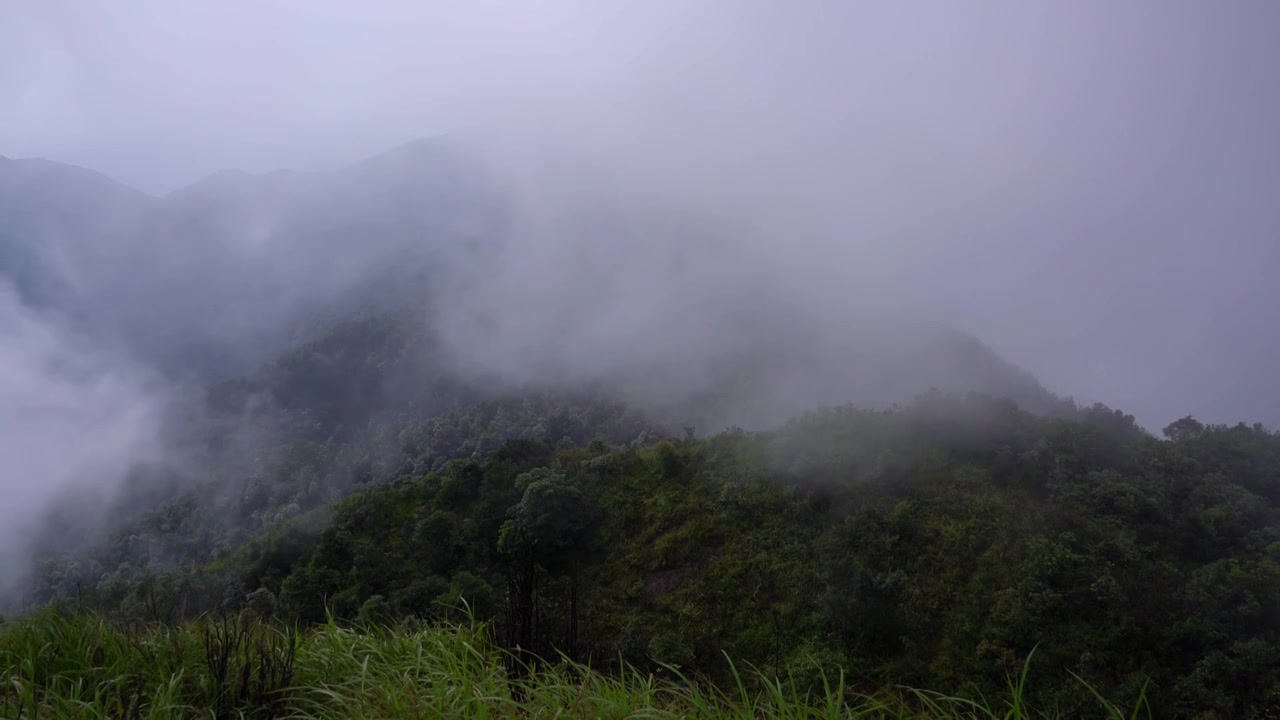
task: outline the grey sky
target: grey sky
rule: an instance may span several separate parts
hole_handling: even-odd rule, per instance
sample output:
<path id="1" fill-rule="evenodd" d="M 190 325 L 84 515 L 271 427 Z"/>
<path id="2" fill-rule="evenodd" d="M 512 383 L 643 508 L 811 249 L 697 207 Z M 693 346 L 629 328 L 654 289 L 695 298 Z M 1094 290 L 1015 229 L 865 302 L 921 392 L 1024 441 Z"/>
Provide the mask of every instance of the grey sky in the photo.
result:
<path id="1" fill-rule="evenodd" d="M 497 162 L 523 154 L 538 173 L 568 153 L 632 184 L 738 220 L 769 241 L 754 254 L 815 299 L 938 316 L 975 332 L 1056 391 L 1125 408 L 1152 424 L 1191 412 L 1210 420 L 1280 421 L 1280 392 L 1271 389 L 1271 369 L 1280 365 L 1280 291 L 1272 287 L 1280 262 L 1280 5 L 1269 2 L 710 3 L 282 2 L 75 2 L 9 0 L 0 10 L 0 155 L 48 157 L 97 169 L 153 193 L 167 191 L 221 168 L 333 167 L 421 135 L 463 131 L 487 139 Z M 539 194 L 553 192 L 535 177 L 528 182 Z"/>

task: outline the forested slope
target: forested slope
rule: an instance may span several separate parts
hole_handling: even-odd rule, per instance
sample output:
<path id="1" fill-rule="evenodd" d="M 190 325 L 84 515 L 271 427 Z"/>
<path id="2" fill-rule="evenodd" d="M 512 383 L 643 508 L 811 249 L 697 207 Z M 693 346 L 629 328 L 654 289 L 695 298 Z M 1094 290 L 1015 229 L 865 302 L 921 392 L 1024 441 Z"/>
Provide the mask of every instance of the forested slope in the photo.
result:
<path id="1" fill-rule="evenodd" d="M 691 426 L 706 434 L 741 421 L 767 425 L 763 418 L 782 416 L 805 406 L 788 391 L 812 392 L 827 377 L 843 389 L 830 391 L 882 406 L 932 386 L 956 391 L 975 390 L 1012 398 L 1037 412 L 1073 416 L 1076 406 L 1052 395 L 1029 375 L 1007 363 L 970 335 L 938 328 L 901 332 L 895 342 L 850 343 L 843 351 L 847 368 L 834 361 L 843 354 L 807 348 L 790 335 L 763 335 L 749 353 L 725 353 L 707 358 L 706 381 L 694 382 L 680 374 L 611 374 L 518 382 L 469 367 L 442 339 L 429 300 L 424 296 L 391 312 L 354 316 L 242 377 L 218 383 L 171 408 L 159 452 L 137 463 L 108 503 L 65 495 L 29 550 L 37 565 L 22 601 L 29 605 L 106 581 L 129 582 L 146 574 L 208 561 L 281 522 L 328 505 L 359 487 L 434 470 L 453 458 L 482 459 L 508 438 L 547 440 L 558 446 L 582 446 L 597 436 L 615 445 L 643 445 Z"/>
<path id="2" fill-rule="evenodd" d="M 210 565 L 147 578 L 141 585 L 104 585 L 79 600 L 140 617 L 166 617 L 245 608 L 306 623 L 336 618 L 379 623 L 406 617 L 453 619 L 464 601 L 479 618 L 491 620 L 502 645 L 547 657 L 559 651 L 604 668 L 620 659 L 661 673 L 662 662 L 731 683 L 725 657 L 816 683 L 806 668 L 841 667 L 860 688 L 902 684 L 956 692 L 998 692 L 1034 650 L 1032 698 L 1069 714 L 1095 704 L 1073 673 L 1117 703 L 1133 702 L 1146 684 L 1159 716 L 1251 717 L 1277 703 L 1280 630 L 1280 437 L 1259 427 L 1204 427 L 1189 418 L 1168 428 L 1169 440 L 1150 438 L 1119 413 L 1098 406 L 1075 420 L 1042 419 L 998 398 L 936 394 L 896 411 L 833 409 L 800 417 L 775 431 L 663 440 L 649 447 L 621 447 L 599 440 L 578 449 L 536 439 L 508 442 L 487 458 L 400 469 L 388 483 L 338 502 L 330 518 L 299 518 Z"/>
<path id="3" fill-rule="evenodd" d="M 451 458 L 482 458 L 508 438 L 552 438 L 567 445 L 582 445 L 598 435 L 616 443 L 643 442 L 657 433 L 639 416 L 605 394 L 587 390 L 554 392 L 545 388 L 481 388 L 442 363 L 418 313 L 404 311 L 350 320 L 271 362 L 251 376 L 219 384 L 174 414 L 165 455 L 135 468 L 109 507 L 81 507 L 69 496 L 61 513 L 50 518 L 31 552 L 38 565 L 25 604 L 39 603 L 101 584 L 127 584 L 150 574 L 207 562 L 280 523 L 324 507 L 357 489 L 401 475 L 438 470 Z"/>
<path id="4" fill-rule="evenodd" d="M 489 193 L 465 186 L 431 146 L 419 144 L 328 176 L 220 176 L 161 201 L 64 168 L 35 164 L 6 170 L 5 196 L 24 209 L 0 229 L 18 300 L 112 334 L 90 311 L 101 304 L 65 282 L 38 239 L 56 235 L 79 264 L 93 259 L 79 228 L 144 244 L 181 227 L 189 240 L 222 238 L 201 262 L 226 276 L 253 256 L 238 244 L 254 226 L 296 251 L 340 245 L 367 232 L 383 238 L 386 251 L 348 278 L 340 259 L 288 271 L 317 285 L 259 321 L 205 329 L 192 319 L 229 289 L 215 281 L 163 315 L 183 330 L 152 349 L 146 313 L 121 310 L 130 350 L 182 382 L 167 400 L 164 429 L 117 489 L 105 471 L 78 469 L 112 491 L 102 496 L 65 490 L 31 544 L 28 577 L 1 579 L 24 592 L 6 599 L 5 612 L 67 602 L 126 621 L 174 622 L 208 613 L 251 612 L 281 623 L 459 621 L 459 605 L 492 626 L 494 643 L 524 659 L 565 655 L 607 670 L 619 662 L 660 673 L 670 664 L 719 683 L 732 683 L 727 658 L 814 684 L 816 667 L 839 668 L 868 692 L 902 684 L 967 694 L 998 691 L 1034 650 L 1035 702 L 1069 712 L 1095 704 L 1073 673 L 1116 703 L 1129 704 L 1150 681 L 1153 701 L 1164 716 L 1245 717 L 1274 709 L 1278 690 L 1280 439 L 1260 427 L 1205 427 L 1184 419 L 1156 440 L 1123 413 L 1059 398 L 974 337 L 947 327 L 807 311 L 780 288 L 689 274 L 672 281 L 682 289 L 640 320 L 629 315 L 649 275 L 699 261 L 719 270 L 725 255 L 684 256 L 681 239 L 718 231 L 672 217 L 655 252 L 643 217 L 593 213 L 563 223 L 570 256 L 616 234 L 623 249 L 652 251 L 640 270 L 584 260 L 567 271 L 583 287 L 541 289 L 554 311 L 526 314 L 497 289 L 524 298 L 523 269 L 502 260 L 504 214 Z M 131 273 L 103 286 L 149 312 L 163 303 Z M 242 302 L 255 313 L 279 289 L 266 269 Z M 28 184 L 35 169 L 57 179 L 61 194 Z M 423 212 L 454 199 L 454 213 Z M 183 281 L 157 260 L 169 283 Z"/>

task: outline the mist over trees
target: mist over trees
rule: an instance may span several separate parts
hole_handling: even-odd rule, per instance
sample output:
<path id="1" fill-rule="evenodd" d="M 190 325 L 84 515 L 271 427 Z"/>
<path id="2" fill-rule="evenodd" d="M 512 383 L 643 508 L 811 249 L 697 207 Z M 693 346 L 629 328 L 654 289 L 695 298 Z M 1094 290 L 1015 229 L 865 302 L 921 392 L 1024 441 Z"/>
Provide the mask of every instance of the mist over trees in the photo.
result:
<path id="1" fill-rule="evenodd" d="M 219 476 L 234 495 L 247 477 L 281 472 L 285 461 L 263 449 L 302 441 L 386 445 L 373 437 L 397 422 L 418 422 L 456 405 L 456 398 L 510 395 L 528 387 L 577 393 L 590 389 L 634 408 L 658 426 L 712 431 L 731 425 L 763 428 L 832 399 L 885 407 L 931 387 L 997 392 L 1043 412 L 1064 406 L 1030 377 L 959 331 L 903 316 L 883 318 L 834 303 L 818 308 L 784 279 L 765 272 L 758 257 L 733 251 L 751 242 L 749 231 L 653 198 L 646 201 L 600 189 L 561 204 L 553 218 L 536 220 L 519 192 L 465 142 L 417 141 L 332 173 L 220 174 L 158 199 L 130 190 L 94 173 L 42 161 L 10 160 L 0 169 L 7 211 L 0 246 L 19 262 L 4 265 L 7 309 L 31 337 L 11 337 L 12 388 L 25 388 L 9 404 L 15 425 L 38 411 L 55 389 L 76 401 L 25 436 L 5 436 L 32 458 L 28 472 L 12 474 L 12 517 L 38 515 L 88 489 L 110 501 L 121 483 L 145 476 L 167 487 L 213 482 Z M 60 447 L 98 442 L 103 446 L 90 460 L 61 455 Z M 90 375 L 65 374 L 49 366 L 71 358 Z M 128 439 L 92 436 L 102 422 L 118 428 Z M 99 399 L 89 382 L 112 393 Z"/>
<path id="2" fill-rule="evenodd" d="M 650 670 L 670 663 L 728 683 L 725 655 L 779 673 L 837 666 L 868 684 L 905 683 L 967 693 L 993 691 L 1036 650 L 1036 702 L 1082 712 L 1094 702 L 1070 677 L 1079 674 L 1111 702 L 1130 702 L 1150 682 L 1153 706 L 1174 715 L 1204 711 L 1234 717 L 1274 703 L 1275 489 L 1277 438 L 1265 428 L 1176 420 L 1156 439 L 1122 411 L 1063 400 L 964 331 L 900 318 L 813 311 L 784 287 L 740 282 L 750 272 L 716 250 L 718 229 L 685 215 L 636 214 L 628 208 L 557 221 L 567 271 L 538 278 L 583 278 L 549 296 L 502 276 L 539 253 L 500 229 L 509 219 L 496 192 L 483 194 L 490 235 L 445 235 L 447 248 L 415 247 L 417 262 L 369 274 L 369 290 L 252 318 L 260 331 L 288 335 L 293 318 L 312 317 L 319 330 L 281 352 L 234 337 L 251 370 L 191 374 L 165 349 L 91 316 L 73 295 L 11 295 L 31 334 L 58 322 L 42 346 L 63 354 L 92 339 L 91 367 L 125 377 L 41 432 L 74 448 L 72 421 L 102 421 L 145 432 L 136 444 L 108 443 L 106 457 L 67 455 L 66 483 L 32 500 L 7 557 L 10 612 L 46 603 L 105 613 L 119 622 L 179 623 L 208 614 L 242 613 L 283 622 L 458 622 L 461 608 L 493 624 L 498 644 L 524 657 L 614 658 Z M 418 142 L 351 170 L 364 180 L 442 161 L 439 145 Z M 84 411 L 150 397 L 140 426 Z M 626 262 L 582 254 L 595 232 L 610 237 Z M 145 303 L 200 332 L 190 306 L 164 306 L 158 296 Z M 111 375 L 60 374 L 82 398 Z M 637 305 L 642 289 L 665 273 L 671 290 L 660 302 Z M 657 217 L 667 245 L 654 253 L 636 222 Z M 519 307 L 504 291 L 557 301 L 539 308 Z M 240 179 L 222 176 L 220 193 L 238 196 Z M 345 255 L 316 252 L 317 263 L 344 264 Z M 86 502 L 82 486 L 102 493 Z"/>
<path id="3" fill-rule="evenodd" d="M 1280 91 L 1273 6 L 1024 4 L 921 8 L 897 3 L 621 3 L 506 5 L 388 2 L 369 12 L 345 2 L 66 5 L 17 0 L 0 7 L 0 512 L 0 716 L 186 712 L 275 717 L 320 694 L 343 658 L 291 689 L 295 661 L 315 664 L 319 648 L 471 646 L 502 694 L 539 693 L 534 664 L 561 658 L 550 677 L 641 678 L 668 693 L 674 669 L 717 689 L 769 694 L 784 678 L 845 708 L 850 694 L 823 682 L 834 668 L 864 700 L 929 716 L 936 708 L 903 685 L 986 699 L 1025 669 L 1034 706 L 1070 716 L 1146 702 L 1158 717 L 1265 718 L 1280 712 L 1280 509 L 1279 284 Z"/>
<path id="4" fill-rule="evenodd" d="M 1272 614 L 1275 436 L 1263 427 L 1207 425 L 1187 416 L 1168 425 L 1158 441 L 1125 412 L 1060 398 L 967 332 L 906 312 L 888 315 L 816 300 L 733 249 L 752 232 L 654 199 L 635 203 L 603 186 L 540 222 L 467 145 L 441 139 L 412 143 L 335 173 L 221 174 L 163 198 L 140 195 L 78 168 L 11 160 L 12 188 L 46 184 L 44 206 L 17 192 L 6 247 L 11 342 L 4 356 L 13 399 L 6 412 L 27 434 L 5 433 L 40 484 L 13 486 L 3 568 L 8 610 L 73 602 L 127 621 L 178 622 L 207 613 L 249 612 L 286 621 L 392 623 L 408 617 L 450 622 L 462 602 L 520 656 L 618 657 L 639 667 L 670 662 L 727 681 L 721 653 L 779 671 L 820 661 L 869 679 L 988 692 L 1036 648 L 1045 671 L 1083 675 L 1112 702 L 1125 702 L 1152 681 L 1165 691 L 1154 707 L 1235 714 L 1273 701 Z M 1035 697 L 1068 708 L 1087 700 L 1059 673 Z M 99 262 L 100 242 L 159 248 L 123 265 Z M 1189 608 L 1202 601 L 1213 607 L 1193 627 Z M 162 247 L 181 235 L 199 252 Z M 1139 602 L 1152 587 L 1165 602 Z M 40 415 L 60 395 L 63 410 Z"/>

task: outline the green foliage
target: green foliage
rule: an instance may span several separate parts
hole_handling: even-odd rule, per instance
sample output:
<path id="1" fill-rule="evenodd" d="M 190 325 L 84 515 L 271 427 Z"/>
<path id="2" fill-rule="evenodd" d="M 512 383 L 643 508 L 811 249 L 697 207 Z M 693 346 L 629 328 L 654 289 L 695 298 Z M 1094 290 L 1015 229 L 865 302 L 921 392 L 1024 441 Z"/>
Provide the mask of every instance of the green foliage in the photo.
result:
<path id="1" fill-rule="evenodd" d="M 66 525 L 86 524 L 62 518 L 34 550 L 42 560 L 38 586 L 23 599 L 28 602 L 120 591 L 148 575 L 181 572 L 216 561 L 239 567 L 249 564 L 240 595 L 264 586 L 279 594 L 284 577 L 328 525 L 330 506 L 345 496 L 390 481 L 438 473 L 446 510 L 468 506 L 486 488 L 479 463 L 512 439 L 529 441 L 519 452 L 536 451 L 545 462 L 561 440 L 578 447 L 596 439 L 622 445 L 654 431 L 636 415 L 602 393 L 556 393 L 532 390 L 485 394 L 460 381 L 437 356 L 436 345 L 421 314 L 407 311 L 345 322 L 249 376 L 210 389 L 204 407 L 176 424 L 174 442 L 188 461 L 180 468 L 140 468 L 104 521 L 104 536 L 64 540 Z M 102 522 L 102 508 L 93 507 L 94 522 Z M 515 456 L 504 461 L 537 466 Z"/>
<path id="2" fill-rule="evenodd" d="M 1066 717 L 1056 712 L 1036 713 L 1026 700 L 1027 667 L 1007 681 L 999 695 L 977 701 L 917 690 L 856 692 L 837 669 L 817 667 L 813 691 L 804 691 L 791 676 L 780 678 L 757 669 L 732 671 L 736 681 L 723 691 L 672 672 L 667 680 L 628 666 L 606 675 L 578 662 L 524 664 L 497 648 L 483 625 L 345 628 L 331 623 L 300 633 L 244 617 L 203 618 L 177 627 L 123 628 L 92 616 L 41 612 L 0 631 L 0 716 L 22 720 L 42 717 L 127 720 L 194 718 L 555 718 L 694 718 L 700 720 L 756 720 L 766 718 L 865 720 L 1009 720 Z M 1092 707 L 1096 716 L 1120 719 L 1140 716 L 1144 698 L 1139 693 L 1129 714 L 1103 700 Z"/>
<path id="3" fill-rule="evenodd" d="M 598 406 L 558 400 L 480 403 L 463 416 L 441 414 L 428 424 L 450 437 L 447 453 L 408 441 L 403 456 L 370 470 L 375 481 L 323 511 L 302 512 L 213 561 L 161 572 L 112 570 L 76 598 L 126 617 L 165 622 L 219 608 L 303 623 L 455 622 L 469 613 L 489 624 L 494 642 L 514 652 L 521 665 L 561 656 L 602 670 L 667 678 L 683 672 L 719 688 L 740 685 L 729 657 L 760 670 L 743 683 L 751 693 L 768 693 L 777 678 L 793 678 L 798 692 L 817 692 L 824 678 L 813 667 L 839 667 L 860 689 L 913 685 L 971 697 L 1001 692 L 1034 653 L 1034 683 L 1018 691 L 1019 701 L 1068 716 L 1097 711 L 1097 696 L 1122 705 L 1152 686 L 1152 710 L 1158 717 L 1263 717 L 1280 703 L 1280 438 L 1259 427 L 1217 427 L 1181 420 L 1165 441 L 1141 433 L 1128 417 L 1097 405 L 1072 419 L 1035 417 L 1000 399 L 930 394 L 895 412 L 838 408 L 804 415 L 771 432 L 691 436 L 635 447 L 624 432 L 596 432 L 626 413 L 597 413 Z M 162 533 L 203 535 L 201 504 L 176 500 L 150 516 Z M 539 428 L 536 433 L 492 431 L 494 426 Z"/>
<path id="4" fill-rule="evenodd" d="M 371 620 L 367 602 L 395 614 L 438 620 L 464 604 L 492 623 L 499 640 L 521 652 L 547 656 L 563 653 L 607 667 L 619 661 L 661 675 L 672 665 L 722 684 L 735 682 L 726 654 L 782 678 L 819 656 L 871 686 L 900 682 L 963 692 L 995 692 L 1037 646 L 1036 663 L 1050 679 L 1027 689 L 1027 700 L 1075 714 L 1095 705 L 1073 674 L 1114 703 L 1135 697 L 1148 682 L 1161 689 L 1155 707 L 1162 713 L 1239 717 L 1277 702 L 1280 679 L 1273 651 L 1280 636 L 1280 549 L 1274 493 L 1276 436 L 1257 429 L 1212 428 L 1170 443 L 1149 438 L 1096 408 L 1102 425 L 1036 418 L 1002 401 L 937 395 L 899 412 L 866 412 L 845 408 L 807 415 L 772 433 L 732 432 L 702 440 L 665 441 L 649 448 L 556 450 L 536 443 L 509 443 L 484 462 L 468 461 L 354 496 L 338 505 L 333 524 L 283 583 L 282 603 L 291 616 L 318 623 L 327 611 L 352 620 Z"/>

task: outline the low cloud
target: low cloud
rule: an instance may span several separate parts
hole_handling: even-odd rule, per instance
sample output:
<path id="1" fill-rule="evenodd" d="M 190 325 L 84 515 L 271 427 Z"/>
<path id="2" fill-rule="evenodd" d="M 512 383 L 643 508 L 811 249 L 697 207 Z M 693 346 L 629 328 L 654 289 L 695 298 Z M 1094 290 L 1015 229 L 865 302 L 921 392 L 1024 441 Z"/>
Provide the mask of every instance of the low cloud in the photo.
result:
<path id="1" fill-rule="evenodd" d="M 131 465 L 155 452 L 164 398 L 157 387 L 134 365 L 66 329 L 57 318 L 38 313 L 23 305 L 9 286 L 0 284 L 0 459 L 0 582 L 14 579 L 14 570 L 24 568 L 30 535 L 56 503 L 70 502 L 81 508 L 104 507 Z"/>

